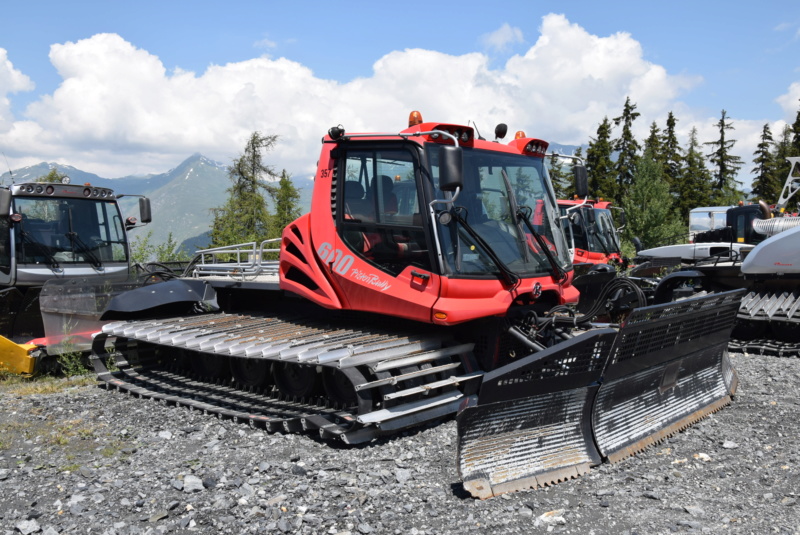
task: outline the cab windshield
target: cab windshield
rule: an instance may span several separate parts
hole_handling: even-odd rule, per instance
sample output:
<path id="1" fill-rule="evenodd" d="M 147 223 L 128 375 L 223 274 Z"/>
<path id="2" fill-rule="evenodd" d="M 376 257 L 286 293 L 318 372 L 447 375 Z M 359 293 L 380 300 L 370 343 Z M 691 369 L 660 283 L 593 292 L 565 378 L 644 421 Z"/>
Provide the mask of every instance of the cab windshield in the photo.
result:
<path id="1" fill-rule="evenodd" d="M 611 212 L 607 209 L 592 208 L 589 204 L 581 208 L 568 211 L 568 207 L 564 206 L 560 207 L 562 216 L 570 215 L 561 219 L 564 231 L 569 233 L 568 224 L 571 228 L 575 247 L 586 251 L 610 254 L 620 250 L 620 244 Z M 595 223 L 593 225 L 586 217 L 585 210 L 594 210 Z"/>
<path id="2" fill-rule="evenodd" d="M 541 158 L 469 148 L 463 148 L 463 187 L 455 201 L 454 208 L 466 223 L 467 228 L 455 218 L 437 217 L 437 227 L 446 269 L 451 274 L 469 276 L 496 274 L 500 269 L 492 256 L 497 258 L 517 275 L 547 274 L 553 271 L 552 263 L 524 222 L 515 217 L 513 209 L 527 207 L 533 229 L 540 235 L 561 270 L 569 269 L 571 264 L 565 239 L 558 220 L 555 197 L 548 180 L 545 165 Z M 439 145 L 427 144 L 427 156 L 438 200 L 449 196 L 438 189 Z M 449 210 L 449 206 L 443 203 L 434 205 L 438 213 Z M 476 241 L 473 232 L 482 239 Z"/>
<path id="3" fill-rule="evenodd" d="M 21 221 L 14 224 L 14 242 L 17 262 L 21 264 L 65 264 L 88 263 L 97 265 L 109 262 L 127 262 L 127 243 L 121 217 L 116 203 L 102 200 L 67 198 L 15 197 L 13 212 L 21 216 Z"/>

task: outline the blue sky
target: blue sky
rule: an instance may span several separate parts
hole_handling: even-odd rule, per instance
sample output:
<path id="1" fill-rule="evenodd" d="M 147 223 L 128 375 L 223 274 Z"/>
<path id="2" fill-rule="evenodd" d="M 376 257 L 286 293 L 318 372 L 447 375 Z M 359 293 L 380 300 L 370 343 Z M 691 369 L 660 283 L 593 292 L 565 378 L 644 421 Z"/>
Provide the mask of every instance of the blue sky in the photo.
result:
<path id="1" fill-rule="evenodd" d="M 628 94 L 642 114 L 636 125 L 642 139 L 653 121 L 663 128 L 668 111 L 674 111 L 682 137 L 696 126 L 700 142 L 716 139 L 713 125 L 724 108 L 734 124 L 733 137 L 748 172 L 761 128 L 768 122 L 775 136 L 796 117 L 800 102 L 800 2 L 760 2 L 541 2 L 512 0 L 499 3 L 477 2 L 239 2 L 16 2 L 4 4 L 0 48 L 0 148 L 13 167 L 46 161 L 69 164 L 105 176 L 164 171 L 196 151 L 226 163 L 237 154 L 252 130 L 280 134 L 281 142 L 269 159 L 294 174 L 310 175 L 319 150 L 318 140 L 330 125 L 341 123 L 349 130 L 402 130 L 409 110 L 420 109 L 426 119 L 459 122 L 473 120 L 488 133 L 497 121 L 563 145 L 586 143 L 604 116 L 618 116 Z"/>

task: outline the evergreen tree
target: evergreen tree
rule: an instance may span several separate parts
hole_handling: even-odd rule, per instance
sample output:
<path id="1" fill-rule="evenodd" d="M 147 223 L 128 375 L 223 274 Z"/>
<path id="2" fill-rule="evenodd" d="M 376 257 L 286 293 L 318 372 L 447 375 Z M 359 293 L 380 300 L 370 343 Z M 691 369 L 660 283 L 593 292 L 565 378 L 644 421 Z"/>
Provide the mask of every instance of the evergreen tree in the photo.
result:
<path id="1" fill-rule="evenodd" d="M 787 158 L 793 155 L 792 142 L 793 133 L 791 125 L 785 125 L 778 140 L 774 143 L 773 154 L 774 169 L 772 181 L 778 185 L 778 199 L 791 168 L 791 165 Z"/>
<path id="2" fill-rule="evenodd" d="M 149 230 L 145 235 L 140 234 L 130 242 L 131 261 L 135 263 L 160 262 L 185 261 L 189 259 L 189 255 L 186 251 L 178 249 L 179 245 L 175 240 L 171 231 L 168 235 L 166 242 L 159 244 L 151 243 L 153 231 Z"/>
<path id="3" fill-rule="evenodd" d="M 272 237 L 280 237 L 284 228 L 301 215 L 298 203 L 300 199 L 300 194 L 294 185 L 289 174 L 283 169 L 275 197 L 275 214 L 273 218 L 273 229 L 271 233 Z"/>
<path id="4" fill-rule="evenodd" d="M 555 194 L 557 199 L 564 199 L 569 198 L 570 183 L 568 170 L 572 166 L 565 159 L 560 157 L 556 153 L 551 153 L 548 164 L 548 171 Z M 519 177 L 517 177 L 517 185 L 520 182 Z"/>
<path id="5" fill-rule="evenodd" d="M 712 205 L 712 183 L 713 179 L 705 164 L 705 159 L 700 149 L 700 145 L 697 138 L 697 130 L 694 126 L 690 133 L 688 146 L 684 160 L 684 165 L 680 171 L 680 180 L 673 184 L 673 194 L 675 195 L 677 208 L 682 222 L 688 222 L 689 211 L 693 208 Z"/>
<path id="6" fill-rule="evenodd" d="M 792 156 L 792 130 L 789 125 L 785 125 L 778 140 L 774 145 L 773 157 L 775 164 L 775 172 L 777 179 L 783 182 L 788 174 L 791 166 L 787 159 L 788 157 Z"/>
<path id="7" fill-rule="evenodd" d="M 627 96 L 622 115 L 613 119 L 615 127 L 622 124 L 622 131 L 620 137 L 614 140 L 612 146 L 613 150 L 618 153 L 615 169 L 617 176 L 617 180 L 618 186 L 616 198 L 622 198 L 626 196 L 630 185 L 636 172 L 636 165 L 640 150 L 640 146 L 633 135 L 632 126 L 633 122 L 640 116 L 640 113 L 635 111 L 637 106 L 630 102 L 630 97 Z"/>
<path id="8" fill-rule="evenodd" d="M 775 144 L 768 123 L 763 126 L 760 141 L 754 154 L 755 157 L 753 161 L 755 165 L 752 172 L 755 176 L 753 183 L 753 194 L 760 199 L 770 204 L 774 204 L 778 199 L 780 195 L 783 182 L 777 176 L 774 156 L 772 151 Z"/>
<path id="9" fill-rule="evenodd" d="M 597 137 L 590 140 L 587 151 L 586 164 L 589 180 L 589 189 L 591 196 L 602 197 L 609 200 L 617 199 L 617 185 L 615 180 L 614 165 L 611 156 L 613 151 L 610 137 L 611 131 L 611 125 L 609 119 L 605 117 L 597 130 Z"/>
<path id="10" fill-rule="evenodd" d="M 673 205 L 673 199 L 659 163 L 654 159 L 652 154 L 648 151 L 640 158 L 627 195 L 622 200 L 622 206 L 625 210 L 627 219 L 624 235 L 629 242 L 634 237 L 638 237 L 645 248 L 683 241 L 688 234 L 687 226 L 682 224 Z"/>
<path id="11" fill-rule="evenodd" d="M 655 121 L 652 121 L 648 136 L 644 142 L 644 152 L 652 154 L 654 159 L 663 167 L 665 162 L 664 157 L 662 143 L 661 133 Z"/>
<path id="12" fill-rule="evenodd" d="M 795 121 L 791 128 L 792 133 L 791 142 L 791 148 L 789 156 L 800 156 L 800 110 L 798 110 Z"/>
<path id="13" fill-rule="evenodd" d="M 742 184 L 736 178 L 738 170 L 742 167 L 742 159 L 730 152 L 737 141 L 726 138 L 726 131 L 735 129 L 727 119 L 726 110 L 722 109 L 720 120 L 715 125 L 719 131 L 719 138 L 715 141 L 706 142 L 703 144 L 713 148 L 712 152 L 706 155 L 715 170 L 715 197 L 720 205 L 734 204 L 741 199 L 742 195 L 737 186 Z"/>
<path id="14" fill-rule="evenodd" d="M 247 142 L 244 153 L 232 163 L 229 169 L 229 177 L 233 184 L 227 190 L 229 197 L 224 206 L 212 210 L 214 217 L 210 234 L 212 247 L 216 247 L 254 241 L 259 242 L 269 237 L 270 225 L 270 215 L 267 209 L 264 193 L 274 198 L 277 188 L 265 181 L 269 178 L 277 178 L 273 170 L 263 162 L 262 151 L 271 150 L 278 139 L 277 135 L 263 135 L 257 131 L 252 133 Z"/>
<path id="15" fill-rule="evenodd" d="M 678 185 L 682 178 L 683 158 L 682 149 L 678 141 L 675 130 L 677 121 L 672 112 L 669 112 L 664 133 L 661 142 L 663 157 L 663 170 L 665 178 L 670 185 L 672 194 L 678 196 Z"/>

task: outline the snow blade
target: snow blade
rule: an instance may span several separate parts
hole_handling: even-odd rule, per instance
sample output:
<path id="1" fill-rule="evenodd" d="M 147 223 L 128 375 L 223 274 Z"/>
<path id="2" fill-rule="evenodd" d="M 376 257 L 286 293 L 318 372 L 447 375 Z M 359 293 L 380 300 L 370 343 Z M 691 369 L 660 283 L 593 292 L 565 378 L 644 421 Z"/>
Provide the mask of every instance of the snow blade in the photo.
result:
<path id="1" fill-rule="evenodd" d="M 604 458 L 614 462 L 633 454 L 692 424 L 730 402 L 737 385 L 736 373 L 725 352 L 743 291 L 737 290 L 634 310 L 620 330 L 592 412 L 592 426 L 599 449 Z"/>
<path id="2" fill-rule="evenodd" d="M 613 463 L 687 426 L 729 403 L 738 381 L 725 351 L 742 291 L 733 291 L 634 310 L 619 332 L 610 328 L 593 330 L 485 374 L 476 405 L 462 408 L 458 415 L 458 469 L 466 491 L 481 499 L 516 490 L 553 484 L 580 475 L 606 458 Z"/>
<path id="3" fill-rule="evenodd" d="M 104 322 L 100 319 L 105 307 L 114 296 L 138 286 L 137 282 L 112 282 L 89 278 L 81 279 L 54 279 L 46 282 L 41 291 L 40 300 L 40 310 L 44 328 L 44 338 L 37 341 L 46 346 L 49 356 L 91 349 L 92 334 L 100 331 Z"/>
<path id="4" fill-rule="evenodd" d="M 591 407 L 617 332 L 612 329 L 598 329 L 524 358 L 485 375 L 476 406 L 463 408 L 457 416 L 459 473 L 468 492 L 482 499 L 507 492 L 554 483 L 583 474 L 592 466 L 600 464 L 601 459 L 591 435 Z"/>

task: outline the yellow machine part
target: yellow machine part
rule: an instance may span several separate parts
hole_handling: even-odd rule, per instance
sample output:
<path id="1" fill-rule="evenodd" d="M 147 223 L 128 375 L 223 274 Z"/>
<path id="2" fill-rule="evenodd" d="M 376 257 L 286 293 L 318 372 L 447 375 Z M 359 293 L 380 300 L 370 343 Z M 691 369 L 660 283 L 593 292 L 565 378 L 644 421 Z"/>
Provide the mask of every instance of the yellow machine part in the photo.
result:
<path id="1" fill-rule="evenodd" d="M 0 368 L 12 373 L 32 375 L 36 367 L 37 358 L 30 353 L 39 346 L 35 344 L 18 344 L 4 337 L 0 336 Z"/>

